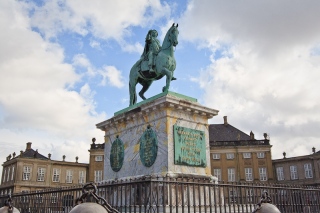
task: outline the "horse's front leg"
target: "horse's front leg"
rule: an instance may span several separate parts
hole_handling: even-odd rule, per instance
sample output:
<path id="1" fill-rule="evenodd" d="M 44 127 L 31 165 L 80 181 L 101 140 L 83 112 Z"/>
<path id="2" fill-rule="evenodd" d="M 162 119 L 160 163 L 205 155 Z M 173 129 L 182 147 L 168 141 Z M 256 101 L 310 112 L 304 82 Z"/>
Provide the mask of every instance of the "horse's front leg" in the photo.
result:
<path id="1" fill-rule="evenodd" d="M 164 86 L 162 91 L 165 92 L 167 92 L 169 89 L 171 81 L 173 76 L 173 72 L 167 69 L 168 68 L 163 68 L 162 71 L 165 76 L 166 74 L 166 86 Z"/>

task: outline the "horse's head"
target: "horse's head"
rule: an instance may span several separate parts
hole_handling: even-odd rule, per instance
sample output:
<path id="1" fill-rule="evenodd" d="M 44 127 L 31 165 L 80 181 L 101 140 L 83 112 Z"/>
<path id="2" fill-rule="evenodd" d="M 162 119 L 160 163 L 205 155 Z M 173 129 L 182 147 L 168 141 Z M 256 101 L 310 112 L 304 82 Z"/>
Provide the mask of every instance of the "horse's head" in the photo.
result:
<path id="1" fill-rule="evenodd" d="M 178 45 L 178 36 L 179 32 L 178 27 L 178 23 L 176 26 L 173 22 L 173 24 L 170 29 L 169 32 L 169 36 L 168 38 L 171 44 L 174 46 Z"/>

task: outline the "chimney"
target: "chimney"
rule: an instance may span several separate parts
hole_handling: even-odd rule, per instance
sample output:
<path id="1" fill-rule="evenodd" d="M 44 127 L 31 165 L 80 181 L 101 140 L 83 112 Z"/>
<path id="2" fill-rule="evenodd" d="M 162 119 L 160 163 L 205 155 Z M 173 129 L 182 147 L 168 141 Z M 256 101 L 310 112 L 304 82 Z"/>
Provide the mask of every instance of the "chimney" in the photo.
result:
<path id="1" fill-rule="evenodd" d="M 286 152 L 283 152 L 283 157 L 285 160 L 286 156 Z"/>
<path id="2" fill-rule="evenodd" d="M 227 116 L 223 116 L 224 121 L 224 125 L 228 125 Z"/>
<path id="3" fill-rule="evenodd" d="M 32 149 L 31 148 L 32 142 L 27 142 L 26 145 L 26 150 Z"/>
<path id="4" fill-rule="evenodd" d="M 254 139 L 254 134 L 251 130 L 250 135 L 250 140 L 254 140 L 255 138 Z"/>
<path id="5" fill-rule="evenodd" d="M 316 148 L 314 146 L 312 149 L 313 154 L 315 154 L 316 150 Z"/>

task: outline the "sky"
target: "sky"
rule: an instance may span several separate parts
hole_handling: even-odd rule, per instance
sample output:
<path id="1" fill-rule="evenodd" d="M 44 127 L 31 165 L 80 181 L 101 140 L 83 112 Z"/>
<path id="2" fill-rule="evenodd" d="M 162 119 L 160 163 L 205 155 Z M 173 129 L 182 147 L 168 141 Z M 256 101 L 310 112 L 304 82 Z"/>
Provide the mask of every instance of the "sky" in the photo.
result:
<path id="1" fill-rule="evenodd" d="M 290 0 L 234 1 L 200 0 L 189 1 L 131 0 L 116 1 L 112 0 L 47 0 L 43 1 L 19 0 L 0 0 L 0 161 L 4 162 L 8 155 L 25 149 L 27 141 L 43 155 L 52 154 L 52 159 L 62 160 L 62 156 L 66 154 L 66 161 L 75 161 L 75 157 L 79 155 L 79 162 L 88 162 L 91 139 L 95 137 L 98 143 L 104 143 L 103 131 L 96 129 L 96 124 L 112 117 L 115 112 L 127 107 L 129 103 L 129 71 L 142 54 L 146 35 L 149 29 L 156 29 L 159 34 L 158 38 L 162 42 L 166 32 L 173 23 L 179 23 L 179 43 L 175 50 L 177 65 L 174 75 L 178 80 L 172 82 L 170 91 L 193 97 L 202 105 L 219 110 L 219 115 L 209 120 L 211 124 L 223 124 L 223 116 L 227 116 L 230 124 L 248 134 L 253 131 L 256 139 L 263 139 L 263 133 L 268 133 L 272 147 L 272 159 L 282 158 L 282 152 L 286 152 L 288 157 L 310 154 L 313 146 L 320 151 L 320 26 L 320 1 L 314 0 L 306 1 Z M 151 97 L 160 93 L 165 83 L 164 78 L 152 84 L 144 96 Z"/>

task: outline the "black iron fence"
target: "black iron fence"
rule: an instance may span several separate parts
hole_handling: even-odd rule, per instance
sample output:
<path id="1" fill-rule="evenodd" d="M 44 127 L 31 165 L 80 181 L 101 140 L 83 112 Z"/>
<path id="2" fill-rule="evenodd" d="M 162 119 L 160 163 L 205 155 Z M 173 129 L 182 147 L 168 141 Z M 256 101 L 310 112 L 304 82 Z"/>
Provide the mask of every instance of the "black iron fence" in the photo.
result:
<path id="1" fill-rule="evenodd" d="M 186 212 L 231 213 L 250 213 L 254 210 L 264 191 L 267 191 L 272 201 L 282 213 L 320 213 L 320 189 L 309 187 L 269 184 L 253 183 L 215 183 L 211 180 L 206 178 L 170 177 L 152 177 L 151 176 L 138 178 L 114 181 L 109 181 L 99 184 L 97 194 L 106 200 L 109 204 L 120 212 L 155 212 L 182 213 Z M 35 192 L 12 194 L 13 206 L 17 208 L 23 213 L 57 213 L 68 212 L 74 207 L 76 198 L 82 196 L 82 186 L 50 189 Z M 0 196 L 1 207 L 3 205 L 6 197 Z M 95 200 L 90 199 L 86 202 L 92 202 Z"/>

